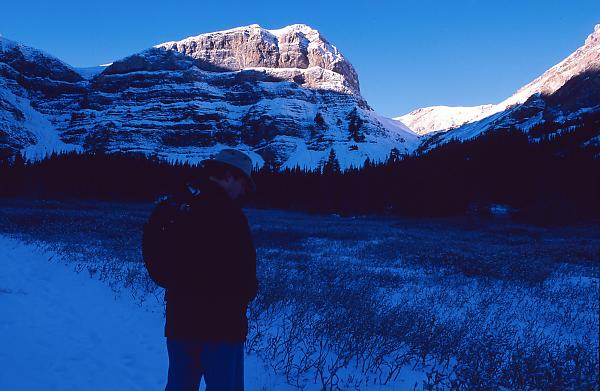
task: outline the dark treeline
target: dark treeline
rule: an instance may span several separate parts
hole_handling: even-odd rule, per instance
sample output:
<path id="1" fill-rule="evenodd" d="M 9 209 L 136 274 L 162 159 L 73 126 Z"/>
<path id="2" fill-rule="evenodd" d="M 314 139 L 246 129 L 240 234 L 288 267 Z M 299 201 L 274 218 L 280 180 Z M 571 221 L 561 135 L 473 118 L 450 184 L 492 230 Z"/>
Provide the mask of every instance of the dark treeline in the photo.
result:
<path id="1" fill-rule="evenodd" d="M 263 168 L 254 173 L 258 191 L 250 202 L 253 206 L 348 214 L 386 213 L 410 216 L 440 216 L 457 215 L 492 204 L 507 204 L 520 211 L 521 215 L 532 220 L 550 222 L 554 219 L 572 221 L 599 217 L 600 186 L 599 182 L 600 162 L 597 147 L 581 148 L 582 141 L 598 134 L 598 121 L 589 121 L 561 134 L 542 135 L 532 142 L 527 135 L 514 129 L 493 132 L 465 142 L 453 141 L 426 153 L 403 157 L 394 149 L 385 162 L 374 163 L 367 160 L 362 168 L 341 169 L 333 150 L 324 165 L 314 170 Z M 0 163 L 0 197 L 79 198 L 139 201 L 149 201 L 200 175 L 200 168 L 183 163 L 171 164 L 143 156 L 69 153 L 53 155 L 41 161 L 26 163 L 21 157 Z"/>
<path id="2" fill-rule="evenodd" d="M 264 170 L 257 175 L 256 181 L 262 191 L 257 202 L 270 206 L 347 213 L 390 213 L 409 216 L 442 216 L 462 214 L 475 209 L 477 213 L 485 213 L 486 207 L 492 204 L 505 204 L 517 209 L 524 219 L 547 223 L 595 218 L 599 216 L 600 185 L 598 147 L 581 148 L 582 140 L 587 140 L 598 132 L 598 124 L 593 123 L 559 135 L 546 136 L 537 141 L 530 141 L 527 135 L 515 129 L 494 132 L 466 142 L 453 141 L 424 154 L 402 157 L 394 150 L 385 163 L 374 164 L 367 161 L 364 167 L 339 173 L 335 160 L 330 158 L 321 171 L 306 172 L 298 168 L 277 173 Z"/>
<path id="3" fill-rule="evenodd" d="M 0 162 L 0 197 L 20 197 L 66 199 L 73 198 L 84 199 L 135 201 L 152 201 L 160 195 L 167 194 L 188 181 L 196 175 L 199 169 L 186 163 L 171 164 L 141 155 L 92 153 L 80 154 L 72 152 L 61 154 L 54 154 L 40 161 L 26 162 L 19 155 L 11 161 Z"/>

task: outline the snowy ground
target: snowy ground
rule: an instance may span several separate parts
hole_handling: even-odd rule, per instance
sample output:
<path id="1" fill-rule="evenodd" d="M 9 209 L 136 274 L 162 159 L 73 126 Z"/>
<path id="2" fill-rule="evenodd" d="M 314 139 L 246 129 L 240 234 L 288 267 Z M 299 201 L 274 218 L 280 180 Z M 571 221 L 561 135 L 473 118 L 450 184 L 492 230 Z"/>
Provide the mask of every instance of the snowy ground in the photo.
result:
<path id="1" fill-rule="evenodd" d="M 385 390 L 423 389 L 445 389 L 458 385 L 467 389 L 597 389 L 600 273 L 600 227 L 589 225 L 555 228 L 532 227 L 505 220 L 449 219 L 399 219 L 384 217 L 345 218 L 266 210 L 247 210 L 258 250 L 259 296 L 250 307 L 250 332 L 247 346 L 246 384 L 249 390 L 285 390 L 293 383 L 308 391 L 326 388 Z M 147 280 L 139 249 L 141 227 L 150 212 L 152 205 L 102 202 L 0 201 L 0 267 L 8 271 L 0 276 L 0 312 L 12 314 L 0 320 L 0 343 L 11 348 L 0 353 L 0 378 L 0 389 L 15 389 L 4 384 L 24 376 L 23 357 L 40 356 L 28 362 L 51 381 L 60 377 L 57 367 L 76 357 L 80 363 L 67 378 L 95 384 L 97 373 L 115 373 L 109 381 L 126 387 L 98 387 L 102 389 L 132 389 L 139 376 L 148 376 L 138 389 L 161 389 L 166 371 L 166 355 L 162 333 L 162 292 Z M 88 358 L 91 347 L 103 355 Z"/>
<path id="2" fill-rule="evenodd" d="M 58 390 L 62 391 L 101 390 L 164 390 L 168 365 L 166 347 L 162 336 L 164 323 L 161 306 L 150 302 L 141 307 L 127 294 L 116 294 L 105 284 L 82 273 L 76 273 L 70 265 L 65 265 L 57 254 L 33 244 L 26 244 L 19 240 L 0 236 L 0 314 L 0 390 Z M 272 389 L 285 390 L 292 388 L 264 370 L 255 355 L 246 357 L 246 384 L 250 390 Z"/>
<path id="3" fill-rule="evenodd" d="M 52 260 L 56 255 L 13 239 L 0 236 L 0 246 L 2 253 L 0 260 L 0 309 L 2 313 L 0 338 L 2 347 L 0 351 L 0 389 L 7 390 L 143 390 L 160 389 L 164 381 L 167 364 L 165 347 L 162 339 L 157 337 L 161 334 L 162 316 L 158 313 L 153 313 L 142 310 L 125 297 L 115 301 L 115 294 L 103 284 Z"/>

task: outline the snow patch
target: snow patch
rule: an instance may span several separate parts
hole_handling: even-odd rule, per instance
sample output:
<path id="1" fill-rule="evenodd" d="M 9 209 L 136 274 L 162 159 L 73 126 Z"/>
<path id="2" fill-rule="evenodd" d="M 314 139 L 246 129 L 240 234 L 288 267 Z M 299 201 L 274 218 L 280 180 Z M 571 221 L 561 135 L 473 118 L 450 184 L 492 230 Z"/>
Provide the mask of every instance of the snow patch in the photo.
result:
<path id="1" fill-rule="evenodd" d="M 75 71 L 81 75 L 84 79 L 89 80 L 93 79 L 96 76 L 103 72 L 108 66 L 112 65 L 112 63 L 108 63 L 110 64 L 105 64 L 97 66 L 91 67 L 86 67 L 74 68 Z"/>
<path id="2" fill-rule="evenodd" d="M 7 88 L 0 88 L 0 98 L 5 100 L 15 107 L 19 109 L 24 116 L 23 121 L 18 124 L 31 134 L 38 142 L 24 147 L 21 151 L 24 158 L 28 160 L 40 160 L 54 152 L 82 151 L 82 147 L 77 145 L 67 144 L 60 139 L 55 128 L 46 117 L 34 109 L 28 99 L 14 94 Z"/>

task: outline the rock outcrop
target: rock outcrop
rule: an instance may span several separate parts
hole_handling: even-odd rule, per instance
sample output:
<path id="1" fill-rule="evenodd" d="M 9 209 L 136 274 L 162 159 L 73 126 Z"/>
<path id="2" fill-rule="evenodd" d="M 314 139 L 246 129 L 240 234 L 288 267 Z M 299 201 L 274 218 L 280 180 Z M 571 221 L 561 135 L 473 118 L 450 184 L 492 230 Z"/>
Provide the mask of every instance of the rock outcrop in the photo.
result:
<path id="1" fill-rule="evenodd" d="M 277 30 L 265 30 L 257 24 L 225 31 L 205 34 L 175 42 L 166 42 L 155 47 L 178 52 L 197 60 L 200 69 L 213 70 L 235 71 L 252 68 L 267 68 L 273 73 L 282 77 L 291 77 L 290 82 L 310 68 L 321 68 L 320 75 L 327 74 L 329 70 L 343 77 L 336 79 L 343 85 L 329 85 L 339 92 L 352 92 L 360 96 L 358 76 L 352 65 L 346 60 L 336 47 L 332 45 L 316 30 L 301 24 L 293 25 Z M 313 77 L 307 77 L 305 81 L 308 88 L 322 88 L 321 82 L 324 77 L 334 80 L 334 75 L 315 77 L 313 72 Z M 293 68 L 296 72 L 281 73 L 277 70 Z"/>

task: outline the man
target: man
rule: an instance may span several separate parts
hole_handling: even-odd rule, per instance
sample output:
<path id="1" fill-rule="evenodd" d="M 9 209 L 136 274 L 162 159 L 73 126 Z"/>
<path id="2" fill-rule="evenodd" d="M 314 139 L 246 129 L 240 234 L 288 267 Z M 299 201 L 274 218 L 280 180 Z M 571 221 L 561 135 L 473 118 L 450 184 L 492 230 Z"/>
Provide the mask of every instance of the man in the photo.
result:
<path id="1" fill-rule="evenodd" d="M 202 375 L 209 391 L 244 390 L 243 346 L 248 332 L 247 305 L 256 295 L 257 289 L 256 266 L 256 254 L 247 220 L 240 206 L 240 200 L 250 191 L 254 191 L 254 183 L 251 177 L 252 161 L 245 153 L 230 149 L 224 149 L 211 160 L 203 161 L 204 176 L 191 192 L 182 207 L 185 211 L 178 225 L 177 250 L 174 256 L 173 271 L 166 289 L 166 320 L 165 331 L 169 360 L 168 380 L 166 391 L 198 390 Z"/>

